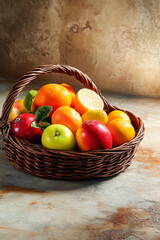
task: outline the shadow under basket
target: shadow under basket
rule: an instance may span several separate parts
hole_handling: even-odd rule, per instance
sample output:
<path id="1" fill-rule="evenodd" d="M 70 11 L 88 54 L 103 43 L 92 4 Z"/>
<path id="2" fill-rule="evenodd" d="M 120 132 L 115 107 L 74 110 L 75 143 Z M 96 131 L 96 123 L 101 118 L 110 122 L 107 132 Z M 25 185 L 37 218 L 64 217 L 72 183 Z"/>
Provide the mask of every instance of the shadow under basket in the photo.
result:
<path id="1" fill-rule="evenodd" d="M 17 170 L 41 177 L 52 179 L 82 180 L 93 178 L 111 177 L 125 170 L 130 164 L 135 155 L 138 146 L 144 135 L 144 125 L 141 119 L 132 113 L 110 105 L 90 78 L 79 70 L 70 66 L 58 65 L 43 65 L 29 72 L 16 81 L 4 103 L 0 120 L 0 129 L 2 133 L 5 153 L 8 160 Z M 84 152 L 76 151 L 48 150 L 39 144 L 33 144 L 25 140 L 14 137 L 10 132 L 10 124 L 9 117 L 14 103 L 17 97 L 24 87 L 39 76 L 53 72 L 56 73 L 61 73 L 73 76 L 87 88 L 92 90 L 99 94 L 104 103 L 104 108 L 107 113 L 117 109 L 121 110 L 128 114 L 136 131 L 136 135 L 133 140 L 122 145 L 108 150 L 100 150 Z"/>

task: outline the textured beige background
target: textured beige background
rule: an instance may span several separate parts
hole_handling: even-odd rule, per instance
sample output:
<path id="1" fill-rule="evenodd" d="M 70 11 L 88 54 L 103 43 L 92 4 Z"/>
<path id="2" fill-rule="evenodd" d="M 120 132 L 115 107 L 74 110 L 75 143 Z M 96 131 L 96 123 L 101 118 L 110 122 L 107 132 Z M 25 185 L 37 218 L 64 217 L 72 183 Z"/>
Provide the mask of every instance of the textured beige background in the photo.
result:
<path id="1" fill-rule="evenodd" d="M 99 88 L 110 91 L 160 97 L 160 4 L 160 0 L 74 0 L 0 0 L 0 75 L 4 76 L 18 77 L 27 71 L 40 64 L 57 63 L 68 64 L 76 67 L 88 74 L 93 80 Z M 54 75 L 54 80 L 61 79 Z M 51 78 L 47 76 L 48 82 Z"/>

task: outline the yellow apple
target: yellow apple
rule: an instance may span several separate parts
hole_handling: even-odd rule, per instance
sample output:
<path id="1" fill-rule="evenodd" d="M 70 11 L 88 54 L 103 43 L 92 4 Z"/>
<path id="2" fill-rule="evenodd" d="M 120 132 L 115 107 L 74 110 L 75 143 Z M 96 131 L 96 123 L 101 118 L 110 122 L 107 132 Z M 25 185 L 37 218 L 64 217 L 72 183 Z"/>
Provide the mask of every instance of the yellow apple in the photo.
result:
<path id="1" fill-rule="evenodd" d="M 12 121 L 19 115 L 23 113 L 27 113 L 29 111 L 24 107 L 23 103 L 23 99 L 16 101 L 13 106 L 9 119 L 10 119 L 10 122 L 14 122 Z"/>

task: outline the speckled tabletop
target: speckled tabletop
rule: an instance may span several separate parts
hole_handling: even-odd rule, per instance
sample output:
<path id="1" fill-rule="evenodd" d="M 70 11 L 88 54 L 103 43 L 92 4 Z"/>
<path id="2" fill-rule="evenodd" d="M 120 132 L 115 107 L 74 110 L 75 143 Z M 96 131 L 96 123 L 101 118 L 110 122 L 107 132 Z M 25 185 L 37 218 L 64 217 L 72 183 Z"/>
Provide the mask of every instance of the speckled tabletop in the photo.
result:
<path id="1" fill-rule="evenodd" d="M 141 143 L 137 152 L 136 156 L 131 165 L 126 171 L 110 179 L 85 181 L 81 182 L 74 182 L 42 179 L 18 171 L 7 161 L 3 150 L 0 151 L 0 239 L 5 240 L 15 239 L 18 240 L 42 240 L 117 240 L 121 239 L 130 240 L 156 240 L 160 239 L 160 150 L 160 99 L 143 98 L 110 94 L 105 94 L 110 103 L 126 110 L 133 112 L 144 120 L 145 126 L 145 138 Z M 0 84 L 0 105 L 2 105 L 11 85 L 11 84 L 1 79 Z M 0 147 L 3 147 L 2 140 L 0 140 Z"/>

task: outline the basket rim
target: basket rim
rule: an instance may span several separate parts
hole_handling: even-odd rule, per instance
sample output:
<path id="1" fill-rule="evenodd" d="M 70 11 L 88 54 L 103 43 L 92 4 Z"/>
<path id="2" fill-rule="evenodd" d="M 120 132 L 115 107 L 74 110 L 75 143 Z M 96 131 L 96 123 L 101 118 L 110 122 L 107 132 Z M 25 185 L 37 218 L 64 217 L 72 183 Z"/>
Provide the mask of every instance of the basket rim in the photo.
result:
<path id="1" fill-rule="evenodd" d="M 32 143 L 27 140 L 18 138 L 18 137 L 12 135 L 10 131 L 9 132 L 8 137 L 11 137 L 13 142 L 14 141 L 21 143 L 19 144 L 26 146 L 29 151 L 29 149 L 33 151 L 34 151 L 34 153 L 39 150 L 37 149 L 45 150 L 47 154 L 48 153 L 52 154 L 55 153 L 60 155 L 71 154 L 75 155 L 74 154 L 83 156 L 90 156 L 109 153 L 114 153 L 115 151 L 115 155 L 118 152 L 123 152 L 132 148 L 132 145 L 137 145 L 140 143 L 144 136 L 144 124 L 141 118 L 135 116 L 132 112 L 126 111 L 138 119 L 140 123 L 138 130 L 137 132 L 136 130 L 136 136 L 129 142 L 127 142 L 117 147 L 113 147 L 110 149 L 103 149 L 86 151 L 74 150 L 62 150 L 50 149 L 46 148 L 40 144 Z"/>

